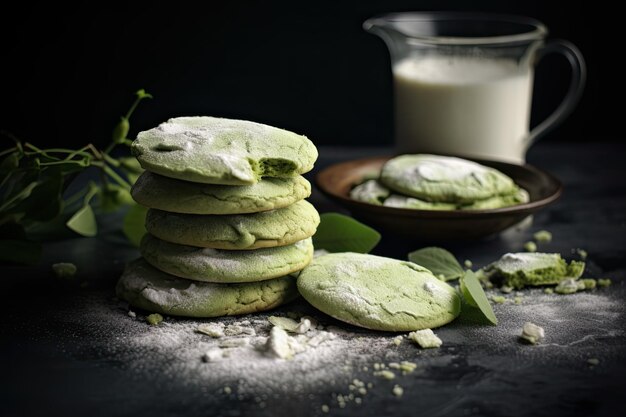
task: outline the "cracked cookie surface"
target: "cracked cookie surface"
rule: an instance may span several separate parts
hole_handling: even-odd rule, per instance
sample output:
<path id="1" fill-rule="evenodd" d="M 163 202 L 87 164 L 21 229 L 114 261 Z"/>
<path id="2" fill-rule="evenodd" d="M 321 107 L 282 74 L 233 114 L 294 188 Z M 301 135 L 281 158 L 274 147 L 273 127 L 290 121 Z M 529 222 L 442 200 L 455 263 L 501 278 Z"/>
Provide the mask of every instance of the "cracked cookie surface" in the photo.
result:
<path id="1" fill-rule="evenodd" d="M 139 133 L 131 148 L 133 154 L 144 169 L 168 177 L 194 182 L 230 185 L 246 185 L 255 184 L 263 177 L 291 178 L 311 170 L 318 155 L 317 150 L 311 141 L 304 136 L 282 129 L 249 121 L 203 116 L 173 118 L 155 128 Z"/>
<path id="2" fill-rule="evenodd" d="M 458 205 L 470 204 L 476 201 L 498 196 L 515 194 L 518 189 L 512 179 L 497 170 L 465 159 L 427 154 L 417 154 L 413 155 L 403 155 L 393 158 L 386 162 L 381 171 L 380 182 L 392 190 L 405 195 L 432 202 L 460 204 Z"/>
<path id="3" fill-rule="evenodd" d="M 310 196 L 311 192 L 311 185 L 302 175 L 292 178 L 264 178 L 254 185 L 234 186 L 196 183 L 174 179 L 145 171 L 134 184 L 131 192 L 135 201 L 144 206 L 175 213 L 198 214 L 234 214 L 253 213 L 286 207 Z"/>
<path id="4" fill-rule="evenodd" d="M 249 283 L 225 284 L 200 282 L 174 277 L 155 268 L 140 258 L 128 264 L 116 286 L 116 294 L 134 307 L 143 309 L 147 311 L 176 316 L 197 317 L 213 317 L 244 314 L 272 309 L 297 297 L 295 277 L 286 276 L 265 281 Z"/>
<path id="5" fill-rule="evenodd" d="M 308 201 L 302 200 L 292 205 L 279 209 L 257 213 L 234 215 L 206 215 L 178 214 L 152 209 L 148 211 L 146 219 L 146 228 L 148 232 L 158 238 L 169 242 L 192 246 L 218 249 L 239 250 L 246 250 L 288 245 L 312 236 L 315 232 L 320 220 L 319 215 L 314 207 Z"/>
<path id="6" fill-rule="evenodd" d="M 439 280 L 428 270 L 414 263 L 371 255 L 354 253 L 334 253 L 315 258 L 298 276 L 298 290 L 307 301 L 322 312 L 345 322 L 358 326 L 376 330 L 393 331 L 407 331 L 438 327 L 452 321 L 460 313 L 460 298 L 455 289 L 444 282 Z"/>
<path id="7" fill-rule="evenodd" d="M 285 246 L 258 249 L 253 251 L 231 250 L 223 250 L 182 245 L 167 242 L 146 234 L 141 242 L 140 251 L 145 260 L 153 266 L 167 273 L 180 277 L 199 281 L 228 283 L 261 281 L 279 277 L 301 270 L 310 262 L 313 256 L 313 244 L 310 238 Z"/>

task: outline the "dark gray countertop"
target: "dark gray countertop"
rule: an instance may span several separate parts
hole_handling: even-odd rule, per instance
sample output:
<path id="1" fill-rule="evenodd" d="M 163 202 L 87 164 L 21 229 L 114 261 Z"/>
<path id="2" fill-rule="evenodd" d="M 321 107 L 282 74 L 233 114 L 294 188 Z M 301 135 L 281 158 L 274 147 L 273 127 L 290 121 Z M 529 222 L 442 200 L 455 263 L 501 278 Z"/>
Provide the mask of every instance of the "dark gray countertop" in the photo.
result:
<path id="1" fill-rule="evenodd" d="M 510 303 L 494 306 L 501 323 L 496 327 L 478 325 L 465 318 L 435 331 L 445 343 L 441 349 L 422 351 L 406 342 L 396 348 L 388 343 L 394 335 L 369 332 L 346 326 L 311 309 L 301 300 L 277 310 L 281 313 L 297 310 L 313 314 L 325 324 L 339 327 L 337 344 L 314 357 L 298 356 L 288 364 L 262 358 L 243 369 L 240 363 L 224 361 L 218 366 L 203 364 L 189 347 L 199 336 L 188 330 L 194 321 L 166 318 L 167 337 L 187 332 L 166 346 L 162 338 L 150 345 L 156 331 L 141 320 L 127 317 L 127 307 L 113 298 L 113 286 L 126 261 L 137 256 L 137 250 L 128 246 L 109 220 L 103 219 L 101 236 L 94 239 L 77 238 L 48 243 L 38 267 L 1 267 L 4 309 L 0 317 L 0 361 L 4 381 L 0 396 L 0 416 L 55 415 L 145 415 L 226 416 L 323 415 L 321 405 L 329 405 L 331 415 L 391 416 L 418 415 L 429 416 L 622 415 L 626 412 L 623 379 L 626 374 L 626 181 L 626 146 L 615 144 L 539 144 L 529 153 L 529 162 L 553 174 L 563 182 L 565 189 L 562 199 L 537 214 L 526 229 L 508 231 L 493 239 L 446 246 L 460 259 L 470 259 L 479 267 L 510 251 L 519 251 L 536 230 L 547 229 L 554 234 L 553 242 L 539 246 L 541 251 L 562 253 L 566 258 L 576 258 L 575 248 L 582 248 L 589 253 L 587 276 L 610 277 L 615 284 L 609 288 L 567 296 L 546 295 L 540 290 L 523 290 L 521 306 Z M 407 360 L 417 363 L 417 371 L 388 382 L 372 375 L 373 363 Z M 318 169 L 341 160 L 387 153 L 385 149 L 361 149 L 321 148 Z M 61 261 L 76 262 L 84 287 L 61 283 L 49 273 L 50 264 Z M 341 409 L 333 393 L 350 393 L 348 386 L 354 377 L 374 384 L 360 405 L 351 401 Z M 521 345 L 516 337 L 524 321 L 533 321 L 546 327 L 546 341 L 540 346 Z M 401 258 L 418 247 L 413 243 L 385 236 L 374 253 Z M 339 209 L 315 191 L 311 199 L 321 212 Z M 396 383 L 405 389 L 400 399 L 390 393 Z M 268 314 L 247 317 L 249 320 L 265 319 Z M 223 319 L 228 324 L 246 317 Z M 589 358 L 599 359 L 598 365 L 589 365 Z M 232 388 L 232 395 L 222 392 L 226 385 Z"/>

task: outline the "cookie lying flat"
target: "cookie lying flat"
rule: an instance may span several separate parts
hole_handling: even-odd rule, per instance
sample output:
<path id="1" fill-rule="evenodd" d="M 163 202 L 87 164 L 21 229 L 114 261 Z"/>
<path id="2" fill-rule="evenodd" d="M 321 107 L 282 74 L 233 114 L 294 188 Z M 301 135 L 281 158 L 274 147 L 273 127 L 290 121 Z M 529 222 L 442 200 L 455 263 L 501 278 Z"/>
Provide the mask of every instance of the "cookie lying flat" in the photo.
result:
<path id="1" fill-rule="evenodd" d="M 391 159 L 383 166 L 380 179 L 383 184 L 396 192 L 428 201 L 461 204 L 467 204 L 495 196 L 511 194 L 516 191 L 516 187 L 512 179 L 497 170 L 466 160 L 458 158 L 424 154 L 404 155 Z"/>
<path id="2" fill-rule="evenodd" d="M 578 261 L 571 261 L 569 265 L 558 253 L 508 253 L 504 255 L 497 261 L 490 264 L 483 268 L 483 271 L 487 277 L 498 277 L 503 279 L 503 285 L 519 289 L 527 286 L 533 286 L 553 284 L 557 284 L 567 278 L 572 278 L 576 279 L 580 277 L 584 271 L 585 263 Z"/>
<path id="3" fill-rule="evenodd" d="M 297 297 L 296 280 L 289 276 L 254 283 L 222 284 L 192 281 L 175 277 L 158 270 L 140 258 L 130 263 L 126 268 L 116 286 L 116 295 L 137 308 L 168 315 L 192 317 L 214 317 L 230 315 L 244 314 L 272 309 Z"/>
<path id="4" fill-rule="evenodd" d="M 234 250 L 244 250 L 288 245 L 312 236 L 315 232 L 320 220 L 319 215 L 313 206 L 304 199 L 290 206 L 275 210 L 257 213 L 234 215 L 204 215 L 178 214 L 152 209 L 148 211 L 146 219 L 146 228 L 148 232 L 158 238 L 169 242 L 192 246 Z"/>
<path id="5" fill-rule="evenodd" d="M 146 234 L 142 240 L 140 248 L 141 253 L 145 260 L 153 266 L 165 272 L 180 277 L 199 281 L 228 283 L 260 281 L 280 277 L 302 269 L 310 262 L 313 256 L 313 244 L 310 238 L 285 246 L 259 249 L 254 251 L 244 251 L 222 250 L 181 245 L 167 242 Z"/>
<path id="6" fill-rule="evenodd" d="M 494 209 L 512 206 L 514 205 L 526 203 L 530 200 L 528 192 L 521 188 L 518 187 L 512 194 L 496 196 L 482 200 L 478 200 L 470 204 L 466 205 L 460 206 L 460 210 L 479 210 Z"/>
<path id="7" fill-rule="evenodd" d="M 482 200 L 478 200 L 466 205 L 458 205 L 450 203 L 432 202 L 410 197 L 403 196 L 396 194 L 392 194 L 384 201 L 383 205 L 391 207 L 402 208 L 426 210 L 483 210 L 507 207 L 528 202 L 529 198 L 528 192 L 521 188 L 516 187 L 515 193 L 508 195 L 495 196 Z"/>
<path id="8" fill-rule="evenodd" d="M 370 179 L 354 187 L 350 192 L 350 197 L 355 200 L 371 204 L 382 205 L 384 200 L 390 195 L 391 191 L 380 183 L 377 179 Z"/>
<path id="9" fill-rule="evenodd" d="M 279 178 L 266 178 L 253 185 L 243 186 L 235 186 L 204 184 L 178 180 L 152 173 L 148 171 L 144 171 L 132 188 L 132 196 L 137 203 L 147 207 L 177 213 L 200 214 L 230 214 L 253 213 L 286 207 L 311 195 L 311 185 L 303 176 L 285 179 Z"/>
<path id="10" fill-rule="evenodd" d="M 340 320 L 354 325 L 376 330 L 395 331 L 407 331 L 438 327 L 451 321 L 460 313 L 460 298 L 455 289 L 444 282 L 439 280 L 428 270 L 416 264 L 377 256 L 353 253 L 333 253 L 315 258 L 299 275 L 297 283 L 299 292 L 308 302 L 321 311 Z"/>
<path id="11" fill-rule="evenodd" d="M 431 202 L 411 197 L 404 196 L 396 194 L 393 194 L 384 201 L 383 205 L 389 207 L 424 210 L 457 210 L 457 205 L 449 203 Z"/>
<path id="12" fill-rule="evenodd" d="M 277 177 L 284 178 L 293 177 L 311 170 L 318 155 L 316 148 L 310 140 L 303 136 L 281 129 L 248 121 L 201 116 L 173 118 L 153 129 L 139 133 L 131 148 L 134 155 L 144 169 L 164 176 L 201 183 L 235 185 L 248 185 L 256 183 L 262 177 Z"/>

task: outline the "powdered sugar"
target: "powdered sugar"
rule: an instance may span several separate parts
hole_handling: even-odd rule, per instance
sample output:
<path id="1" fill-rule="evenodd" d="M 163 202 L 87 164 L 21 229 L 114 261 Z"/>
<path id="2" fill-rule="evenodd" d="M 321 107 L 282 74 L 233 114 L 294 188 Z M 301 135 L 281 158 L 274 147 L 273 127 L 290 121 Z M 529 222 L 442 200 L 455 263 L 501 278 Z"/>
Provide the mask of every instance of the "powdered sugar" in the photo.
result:
<path id="1" fill-rule="evenodd" d="M 413 174 L 416 180 L 424 179 L 428 181 L 455 181 L 473 175 L 479 180 L 488 172 L 487 168 L 474 162 L 458 158 L 424 154 L 420 156 L 420 162 L 415 168 Z"/>
<path id="2" fill-rule="evenodd" d="M 450 324 L 434 330 L 444 344 L 438 349 L 421 350 L 411 343 L 393 343 L 397 333 L 367 331 L 347 325 L 320 314 L 301 300 L 268 313 L 208 320 L 192 320 L 167 317 L 157 327 L 145 323 L 145 312 L 137 311 L 137 318 L 128 317 L 128 304 L 110 299 L 110 292 L 102 291 L 75 295 L 71 304 L 51 310 L 36 332 L 43 339 L 68 341 L 59 347 L 82 360 L 120 368 L 124 379 L 159 386 L 159 392 L 178 391 L 175 402 L 185 397 L 198 408 L 219 403 L 224 415 L 243 408 L 251 412 L 267 405 L 269 415 L 283 404 L 285 397 L 302 399 L 302 414 L 317 414 L 323 404 L 328 405 L 332 414 L 339 406 L 338 394 L 347 395 L 352 392 L 347 388 L 355 378 L 373 386 L 362 399 L 362 407 L 370 407 L 393 398 L 392 389 L 396 383 L 404 388 L 403 402 L 414 398 L 436 404 L 421 393 L 436 383 L 439 398 L 451 398 L 457 395 L 460 375 L 476 382 L 471 389 L 493 402 L 505 404 L 507 400 L 490 394 L 489 388 L 514 379 L 520 388 L 531 389 L 533 380 L 545 387 L 538 370 L 542 365 L 572 369 L 579 365 L 580 379 L 589 372 L 587 358 L 600 358 L 599 370 L 620 352 L 625 342 L 623 327 L 624 314 L 623 291 L 619 284 L 611 288 L 560 296 L 544 294 L 541 289 L 522 290 L 522 304 L 507 303 L 493 306 L 499 321 L 499 326 L 477 325 L 468 318 L 461 317 Z M 272 326 L 268 320 L 270 315 L 299 319 L 305 315 L 314 317 L 323 326 L 294 337 L 299 341 L 306 337 L 305 350 L 294 354 L 291 360 L 277 359 L 266 354 L 265 346 Z M 408 361 L 418 364 L 415 372 L 405 375 L 393 370 L 395 377 L 391 382 L 374 375 L 375 364 Z M 545 328 L 546 338 L 533 347 L 519 342 L 520 329 L 527 320 Z M 222 328 L 252 328 L 256 335 L 241 334 L 216 338 L 196 332 L 199 326 L 209 324 Z M 345 404 L 347 414 L 361 412 L 355 400 Z M 54 334 L 50 332 L 50 323 L 57 323 Z M 209 353 L 211 361 L 204 362 L 203 357 Z"/>

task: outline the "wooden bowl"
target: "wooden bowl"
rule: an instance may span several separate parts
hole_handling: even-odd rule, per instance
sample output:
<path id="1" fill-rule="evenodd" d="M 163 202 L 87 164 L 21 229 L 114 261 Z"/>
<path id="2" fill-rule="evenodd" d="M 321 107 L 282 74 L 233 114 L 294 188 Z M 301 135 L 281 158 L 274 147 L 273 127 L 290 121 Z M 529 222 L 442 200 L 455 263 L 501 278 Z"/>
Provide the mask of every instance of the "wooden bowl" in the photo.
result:
<path id="1" fill-rule="evenodd" d="M 335 164 L 318 173 L 315 179 L 316 185 L 325 195 L 350 211 L 353 217 L 371 226 L 382 233 L 387 233 L 415 240 L 453 241 L 468 240 L 484 237 L 498 233 L 520 222 L 525 218 L 558 199 L 562 192 L 562 184 L 550 174 L 530 165 L 518 165 L 502 162 L 482 160 L 473 160 L 478 163 L 497 169 L 510 177 L 520 186 L 529 192 L 530 200 L 526 203 L 497 209 L 440 211 L 397 208 L 371 204 L 354 200 L 349 197 L 349 192 L 353 186 L 360 183 L 374 172 L 379 172 L 383 165 L 391 156 L 354 160 Z"/>

